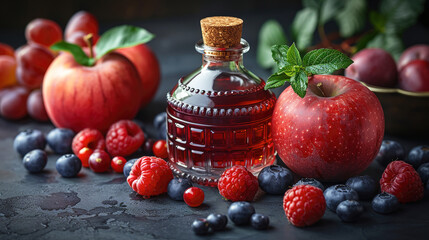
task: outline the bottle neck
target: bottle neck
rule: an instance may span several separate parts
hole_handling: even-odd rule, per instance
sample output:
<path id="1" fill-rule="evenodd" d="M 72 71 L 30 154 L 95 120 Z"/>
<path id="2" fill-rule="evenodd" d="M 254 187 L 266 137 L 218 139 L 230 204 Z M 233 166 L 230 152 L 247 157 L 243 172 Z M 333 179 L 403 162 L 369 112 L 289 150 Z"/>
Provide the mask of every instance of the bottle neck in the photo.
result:
<path id="1" fill-rule="evenodd" d="M 243 65 L 243 54 L 247 52 L 250 48 L 248 43 L 242 38 L 239 45 L 235 47 L 231 48 L 220 48 L 212 47 L 204 45 L 203 41 L 201 39 L 195 46 L 196 50 L 203 55 L 203 67 L 211 68 L 212 67 L 225 68 L 231 71 L 239 70 Z"/>

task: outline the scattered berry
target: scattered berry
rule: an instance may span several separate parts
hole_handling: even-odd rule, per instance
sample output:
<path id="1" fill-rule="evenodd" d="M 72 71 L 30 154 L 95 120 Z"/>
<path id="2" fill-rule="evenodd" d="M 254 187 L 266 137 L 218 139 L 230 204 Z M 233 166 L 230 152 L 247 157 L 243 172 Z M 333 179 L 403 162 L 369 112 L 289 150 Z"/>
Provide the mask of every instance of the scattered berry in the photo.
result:
<path id="1" fill-rule="evenodd" d="M 209 222 L 205 219 L 195 219 L 191 226 L 195 234 L 200 235 L 204 235 L 208 233 L 209 231 Z"/>
<path id="2" fill-rule="evenodd" d="M 111 163 L 111 159 L 108 153 L 103 150 L 95 150 L 91 155 L 89 158 L 89 165 L 90 169 L 94 172 L 99 173 L 105 172 L 109 170 Z"/>
<path id="3" fill-rule="evenodd" d="M 323 192 L 325 189 L 322 183 L 319 181 L 313 178 L 302 178 L 296 183 L 292 186 L 307 185 L 311 185 L 315 187 L 320 188 Z"/>
<path id="4" fill-rule="evenodd" d="M 84 147 L 79 151 L 77 155 L 80 160 L 81 160 L 83 168 L 84 167 L 89 167 L 89 157 L 93 154 L 94 150 L 87 147 Z"/>
<path id="5" fill-rule="evenodd" d="M 245 225 L 250 223 L 251 216 L 255 213 L 255 209 L 254 208 L 249 202 L 240 201 L 232 203 L 228 209 L 228 216 L 231 220 L 233 222 L 237 225 Z"/>
<path id="6" fill-rule="evenodd" d="M 153 145 L 152 150 L 155 156 L 165 159 L 168 158 L 167 145 L 166 141 L 164 140 L 157 140 Z"/>
<path id="7" fill-rule="evenodd" d="M 387 166 L 390 162 L 400 159 L 404 159 L 405 155 L 405 152 L 403 146 L 399 143 L 395 141 L 391 140 L 383 140 L 379 151 L 375 159 L 379 164 L 383 166 Z"/>
<path id="8" fill-rule="evenodd" d="M 211 213 L 206 219 L 209 223 L 210 228 L 211 228 L 215 231 L 221 231 L 225 229 L 228 221 L 228 219 L 226 215 Z"/>
<path id="9" fill-rule="evenodd" d="M 23 156 L 32 150 L 37 149 L 39 149 L 44 150 L 46 145 L 46 140 L 42 132 L 38 130 L 33 129 L 30 129 L 22 131 L 15 137 L 13 145 L 15 150 L 22 156 Z"/>
<path id="10" fill-rule="evenodd" d="M 355 200 L 345 200 L 338 205 L 336 209 L 336 213 L 339 218 L 344 222 L 352 222 L 356 221 L 363 212 L 364 210 L 363 206 L 357 201 Z"/>
<path id="11" fill-rule="evenodd" d="M 197 207 L 201 205 L 203 203 L 204 199 L 204 191 L 201 189 L 197 187 L 190 187 L 184 192 L 183 197 L 184 200 L 187 205 L 191 207 Z"/>
<path id="12" fill-rule="evenodd" d="M 142 149 L 145 154 L 149 156 L 151 155 L 155 155 L 153 153 L 153 146 L 155 142 L 155 140 L 150 138 L 144 139 L 146 139 L 143 145 Z"/>
<path id="13" fill-rule="evenodd" d="M 389 193 L 383 192 L 375 196 L 372 202 L 372 208 L 375 212 L 379 213 L 384 214 L 392 213 L 398 209 L 400 204 L 396 196 L 393 195 Z"/>
<path id="14" fill-rule="evenodd" d="M 154 157 L 142 157 L 135 162 L 127 179 L 128 184 L 131 186 L 134 191 L 146 198 L 157 195 L 167 192 L 168 183 L 173 179 L 173 174 L 166 162 L 162 159 Z"/>
<path id="15" fill-rule="evenodd" d="M 359 200 L 358 194 L 355 190 L 350 187 L 345 185 L 340 184 L 338 185 L 334 185 L 328 188 L 324 191 L 324 195 L 328 209 L 335 212 L 337 207 L 340 202 L 347 200 Z"/>
<path id="16" fill-rule="evenodd" d="M 160 129 L 161 125 L 165 124 L 166 122 L 167 115 L 166 112 L 162 112 L 158 114 L 157 114 L 154 119 L 153 122 L 154 127 L 158 130 Z"/>
<path id="17" fill-rule="evenodd" d="M 79 157 L 84 167 L 89 167 L 88 161 L 89 157 L 95 149 L 105 150 L 105 141 L 103 136 L 101 132 L 97 129 L 85 128 L 75 135 L 72 142 L 72 149 L 74 154 Z M 81 154 L 80 150 L 84 148 L 88 148 L 88 150 L 84 150 Z"/>
<path id="18" fill-rule="evenodd" d="M 416 147 L 415 147 L 409 152 L 407 161 L 406 162 L 410 164 L 416 169 L 418 169 L 420 165 L 424 164 L 425 163 L 429 163 L 429 146 L 418 146 Z"/>
<path id="19" fill-rule="evenodd" d="M 72 130 L 64 128 L 55 128 L 48 133 L 46 138 L 48 146 L 57 154 L 61 154 L 61 155 L 72 152 L 71 145 L 72 147 L 72 142 L 75 135 L 75 134 Z"/>
<path id="20" fill-rule="evenodd" d="M 357 192 L 360 200 L 369 200 L 371 199 L 377 194 L 378 190 L 378 185 L 376 181 L 371 177 L 367 175 L 363 175 L 365 176 L 359 176 L 353 177 L 348 179 L 345 185 L 349 186 Z"/>
<path id="21" fill-rule="evenodd" d="M 326 208 L 326 204 L 323 192 L 320 188 L 315 187 L 311 185 L 298 185 L 287 191 L 284 196 L 283 201 L 283 207 L 286 215 L 290 223 L 295 226 L 300 227 L 309 226 L 317 222 L 324 214 Z"/>
<path id="22" fill-rule="evenodd" d="M 428 182 L 429 178 L 429 163 L 425 163 L 423 164 L 419 167 L 417 171 L 421 179 L 423 184 L 426 184 Z"/>
<path id="23" fill-rule="evenodd" d="M 111 167 L 115 172 L 119 173 L 123 173 L 124 166 L 127 161 L 126 160 L 126 159 L 120 156 L 117 156 L 113 158 L 111 162 Z"/>
<path id="24" fill-rule="evenodd" d="M 167 193 L 170 198 L 177 201 L 183 201 L 183 196 L 185 191 L 193 186 L 191 181 L 189 179 L 185 178 L 174 178 L 168 183 Z"/>
<path id="25" fill-rule="evenodd" d="M 82 165 L 80 160 L 76 155 L 72 154 L 68 154 L 61 156 L 56 162 L 56 168 L 59 174 L 63 176 L 64 177 L 68 178 L 77 176 L 77 175 L 81 169 Z"/>
<path id="26" fill-rule="evenodd" d="M 166 122 L 162 124 L 158 130 L 158 139 L 160 139 L 165 140 L 167 137 L 167 126 Z"/>
<path id="27" fill-rule="evenodd" d="M 138 159 L 139 158 L 134 158 L 136 159 L 132 159 L 126 162 L 124 166 L 123 171 L 125 177 L 128 177 L 134 164 Z"/>
<path id="28" fill-rule="evenodd" d="M 130 155 L 140 148 L 144 141 L 144 134 L 140 127 L 137 124 L 130 120 L 121 120 L 111 125 L 107 133 L 106 138 L 106 144 L 108 152 L 112 155 L 119 156 L 123 156 L 125 157 Z"/>
<path id="29" fill-rule="evenodd" d="M 404 203 L 417 201 L 423 198 L 424 188 L 420 177 L 413 167 L 409 164 L 402 161 L 394 161 L 388 165 L 384 171 L 382 177 L 380 181 L 381 191 L 389 193 L 394 195 L 398 198 L 399 202 Z"/>
<path id="30" fill-rule="evenodd" d="M 218 184 L 219 193 L 225 198 L 231 201 L 252 201 L 254 197 L 258 190 L 258 179 L 243 166 L 234 166 L 226 170 L 225 170 L 219 179 Z"/>
<path id="31" fill-rule="evenodd" d="M 269 224 L 269 219 L 267 216 L 260 214 L 256 213 L 251 216 L 251 223 L 252 227 L 258 230 L 264 230 L 268 228 Z"/>
<path id="32" fill-rule="evenodd" d="M 294 178 L 293 177 L 293 173 L 288 169 L 278 165 L 272 165 L 266 167 L 262 169 L 258 176 L 258 183 L 262 190 L 269 194 L 283 195 L 290 186 L 292 186 Z"/>
<path id="33" fill-rule="evenodd" d="M 42 171 L 46 165 L 47 163 L 47 153 L 39 149 L 36 149 L 29 152 L 24 156 L 23 160 L 23 164 L 26 169 L 30 172 L 33 173 L 37 173 Z"/>

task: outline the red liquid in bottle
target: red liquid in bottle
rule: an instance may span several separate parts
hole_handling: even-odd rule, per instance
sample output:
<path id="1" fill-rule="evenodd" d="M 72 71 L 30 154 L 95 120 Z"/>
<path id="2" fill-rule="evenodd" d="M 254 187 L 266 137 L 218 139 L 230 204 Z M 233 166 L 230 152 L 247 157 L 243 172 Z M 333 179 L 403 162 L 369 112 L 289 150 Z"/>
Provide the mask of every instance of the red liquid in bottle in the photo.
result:
<path id="1" fill-rule="evenodd" d="M 249 47 L 246 41 L 242 39 L 239 47 L 227 49 L 205 46 L 202 41 L 196 44 L 197 51 L 203 53 L 203 66 L 187 76 L 180 79 L 177 84 L 167 95 L 168 104 L 167 111 L 167 137 L 169 157 L 169 163 L 174 172 L 183 177 L 188 177 L 199 184 L 215 186 L 219 177 L 225 169 L 234 165 L 244 165 L 250 172 L 257 173 L 265 166 L 273 164 L 275 160 L 275 152 L 271 134 L 271 118 L 276 98 L 272 92 L 264 89 L 265 84 L 263 80 L 244 68 L 242 58 L 243 53 L 247 52 Z"/>

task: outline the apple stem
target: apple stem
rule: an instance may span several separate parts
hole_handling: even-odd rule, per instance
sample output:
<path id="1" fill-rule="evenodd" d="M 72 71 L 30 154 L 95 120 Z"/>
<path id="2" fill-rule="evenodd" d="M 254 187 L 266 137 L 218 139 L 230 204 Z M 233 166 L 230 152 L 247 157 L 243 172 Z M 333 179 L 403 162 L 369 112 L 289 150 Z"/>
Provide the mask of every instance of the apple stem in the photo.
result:
<path id="1" fill-rule="evenodd" d="M 87 45 L 88 45 L 90 52 L 90 56 L 88 57 L 93 58 L 94 54 L 93 53 L 93 34 L 91 33 L 88 34 L 83 37 L 83 38 Z"/>
<path id="2" fill-rule="evenodd" d="M 319 83 L 316 84 L 318 85 L 316 85 L 319 90 L 321 93 L 323 97 L 327 97 L 326 96 L 323 90 L 323 85 L 320 81 Z"/>

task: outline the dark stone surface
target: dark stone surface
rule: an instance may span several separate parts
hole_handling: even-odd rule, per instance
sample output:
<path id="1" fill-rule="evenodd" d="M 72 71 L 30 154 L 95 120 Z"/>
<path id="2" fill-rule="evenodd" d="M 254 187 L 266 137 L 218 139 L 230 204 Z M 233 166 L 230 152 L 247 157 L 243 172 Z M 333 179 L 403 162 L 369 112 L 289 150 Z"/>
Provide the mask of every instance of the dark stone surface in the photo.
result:
<path id="1" fill-rule="evenodd" d="M 63 178 L 55 171 L 55 161 L 59 156 L 50 152 L 47 166 L 44 172 L 37 174 L 31 174 L 26 171 L 18 154 L 14 152 L 12 147 L 13 139 L 20 129 L 37 128 L 46 133 L 54 127 L 50 124 L 41 124 L 28 119 L 16 122 L 0 120 L 0 202 L 0 239 L 169 239 L 336 239 L 426 239 L 429 234 L 429 200 L 401 205 L 400 210 L 390 215 L 380 215 L 372 211 L 369 202 L 364 202 L 365 212 L 357 222 L 348 224 L 342 223 L 336 215 L 328 210 L 320 222 L 308 228 L 296 228 L 288 223 L 282 208 L 282 196 L 261 195 L 253 204 L 257 212 L 270 216 L 270 229 L 258 232 L 249 226 L 238 227 L 229 222 L 227 230 L 206 236 L 195 236 L 191 230 L 190 225 L 195 218 L 205 217 L 212 213 L 226 214 L 230 203 L 222 199 L 216 188 L 201 187 L 207 196 L 202 207 L 190 208 L 183 202 L 171 200 L 166 194 L 146 200 L 135 194 L 126 182 L 122 174 L 111 173 L 97 174 L 83 168 L 77 178 Z M 179 77 L 200 66 L 201 58 L 193 49 L 194 44 L 200 37 L 198 15 L 181 19 L 167 19 L 137 24 L 154 32 L 157 36 L 150 45 L 159 58 L 162 70 L 162 83 L 154 101 L 138 114 L 138 118 L 147 124 L 151 123 L 154 116 L 165 109 L 165 93 L 171 89 Z M 243 36 L 248 40 L 252 47 L 251 51 L 244 56 L 246 67 L 265 79 L 270 72 L 264 71 L 257 66 L 255 56 L 257 40 L 257 32 L 260 26 L 270 16 L 264 15 L 240 16 L 244 18 L 246 24 Z M 389 137 L 398 140 L 406 146 L 407 151 L 417 144 L 428 144 L 428 139 L 420 140 Z M 372 175 L 378 180 L 384 170 L 374 162 L 364 173 Z M 287 23 L 288 16 L 283 21 Z M 280 18 L 280 14 L 273 16 Z"/>

